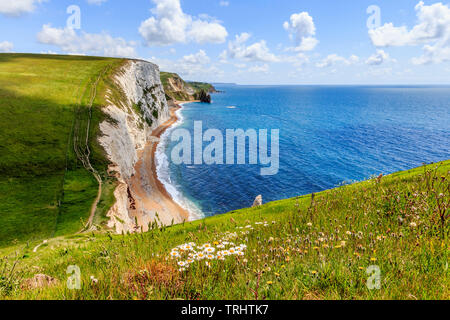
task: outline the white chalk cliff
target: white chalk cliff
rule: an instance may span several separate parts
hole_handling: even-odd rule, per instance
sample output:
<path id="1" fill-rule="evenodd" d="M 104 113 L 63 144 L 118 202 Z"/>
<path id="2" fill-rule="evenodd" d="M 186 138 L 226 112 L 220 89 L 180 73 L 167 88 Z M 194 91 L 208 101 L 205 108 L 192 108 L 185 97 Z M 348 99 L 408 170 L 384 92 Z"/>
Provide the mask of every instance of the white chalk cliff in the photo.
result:
<path id="1" fill-rule="evenodd" d="M 134 167 L 138 160 L 138 154 L 150 140 L 153 130 L 168 120 L 170 116 L 169 108 L 165 96 L 164 90 L 160 80 L 160 71 L 157 65 L 148 62 L 129 60 L 115 76 L 115 83 L 122 93 L 122 101 L 118 102 L 112 98 L 112 91 L 107 92 L 108 105 L 103 110 L 110 118 L 100 124 L 101 135 L 99 142 L 105 150 L 109 159 L 114 164 L 110 166 L 110 172 L 115 172 L 119 183 L 114 193 L 117 201 L 107 214 L 110 219 L 108 226 L 115 229 L 116 233 L 132 232 L 135 224 L 129 213 L 128 181 L 135 173 Z"/>

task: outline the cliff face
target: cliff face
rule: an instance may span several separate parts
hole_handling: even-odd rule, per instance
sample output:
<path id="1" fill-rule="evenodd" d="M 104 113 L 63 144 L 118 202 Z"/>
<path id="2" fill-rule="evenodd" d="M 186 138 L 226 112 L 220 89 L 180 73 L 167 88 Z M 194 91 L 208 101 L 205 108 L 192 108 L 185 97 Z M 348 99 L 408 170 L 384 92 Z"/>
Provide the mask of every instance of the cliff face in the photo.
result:
<path id="1" fill-rule="evenodd" d="M 192 101 L 199 100 L 206 103 L 211 103 L 211 98 L 210 93 L 216 92 L 215 88 L 211 84 L 199 82 L 187 82 L 182 79 L 178 74 L 172 73 L 162 72 L 161 75 L 162 84 L 163 84 L 166 95 L 167 100 L 172 101 Z"/>
<path id="2" fill-rule="evenodd" d="M 99 140 L 113 165 L 110 166 L 110 171 L 116 174 L 119 184 L 115 191 L 116 203 L 107 214 L 110 218 L 109 227 L 113 228 L 119 233 L 132 231 L 135 223 L 129 213 L 129 183 L 131 178 L 135 173 L 135 166 L 138 160 L 139 153 L 152 138 L 151 135 L 154 129 L 169 119 L 170 115 L 163 87 L 160 80 L 159 67 L 151 63 L 140 61 L 128 61 L 117 74 L 115 79 L 117 90 L 109 90 L 107 100 L 109 104 L 103 111 L 111 118 L 100 124 L 102 135 Z M 117 92 L 120 92 L 120 98 L 117 98 Z"/>

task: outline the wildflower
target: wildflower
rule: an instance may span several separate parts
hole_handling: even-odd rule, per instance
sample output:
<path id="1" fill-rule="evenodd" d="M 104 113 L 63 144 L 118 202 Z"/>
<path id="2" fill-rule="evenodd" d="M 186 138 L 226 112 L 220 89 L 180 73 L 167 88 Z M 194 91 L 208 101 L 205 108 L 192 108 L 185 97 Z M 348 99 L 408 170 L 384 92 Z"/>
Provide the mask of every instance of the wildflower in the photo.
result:
<path id="1" fill-rule="evenodd" d="M 231 248 L 230 247 L 229 252 L 231 255 L 238 253 L 237 252 L 236 248 Z"/>
<path id="2" fill-rule="evenodd" d="M 207 261 L 205 263 L 208 268 L 211 268 L 211 263 Z"/>
<path id="3" fill-rule="evenodd" d="M 201 252 L 199 252 L 198 254 L 197 252 L 196 258 L 197 260 L 201 260 L 205 258 L 205 254 Z"/>
<path id="4" fill-rule="evenodd" d="M 181 267 L 185 267 L 187 263 L 183 261 L 179 261 L 181 262 L 178 262 L 178 265 Z"/>
<path id="5" fill-rule="evenodd" d="M 364 268 L 363 267 L 359 267 L 359 270 L 364 270 Z"/>
<path id="6" fill-rule="evenodd" d="M 277 277 L 280 277 L 280 274 L 279 273 L 275 273 L 276 278 Z"/>
<path id="7" fill-rule="evenodd" d="M 346 246 L 346 241 L 341 241 L 341 246 L 344 247 Z"/>
<path id="8" fill-rule="evenodd" d="M 372 262 L 376 262 L 377 260 L 377 259 L 373 257 L 369 260 Z"/>
<path id="9" fill-rule="evenodd" d="M 411 222 L 410 225 L 410 227 L 414 227 L 413 228 L 417 227 L 417 224 L 415 222 Z"/>
<path id="10" fill-rule="evenodd" d="M 172 258 L 176 258 L 180 257 L 180 256 L 179 252 L 175 251 L 172 251 L 170 254 L 170 255 Z"/>
<path id="11" fill-rule="evenodd" d="M 315 271 L 311 271 L 312 276 L 313 275 L 317 275 L 318 273 L 318 272 L 314 270 Z"/>
<path id="12" fill-rule="evenodd" d="M 215 252 L 215 248 L 211 247 L 207 248 L 206 247 L 205 252 L 211 254 Z"/>
<path id="13" fill-rule="evenodd" d="M 346 234 L 348 235 L 352 235 L 352 232 L 351 231 L 347 231 Z"/>
<path id="14" fill-rule="evenodd" d="M 267 281 L 267 285 L 272 285 L 274 283 L 271 281 Z"/>
<path id="15" fill-rule="evenodd" d="M 215 256 L 213 254 L 209 254 L 205 257 L 209 260 L 211 260 L 215 259 Z"/>
<path id="16" fill-rule="evenodd" d="M 97 284 L 99 280 L 97 279 L 93 276 L 90 277 L 92 284 Z"/>
<path id="17" fill-rule="evenodd" d="M 313 224 L 310 222 L 308 223 L 307 224 L 308 227 L 312 227 Z"/>
<path id="18" fill-rule="evenodd" d="M 208 244 L 205 244 L 201 247 L 205 249 L 212 247 L 211 246 L 211 244 L 207 243 Z"/>
<path id="19" fill-rule="evenodd" d="M 180 267 L 179 272 L 185 272 L 186 270 L 186 268 L 181 268 Z"/>
<path id="20" fill-rule="evenodd" d="M 216 246 L 219 245 L 219 242 L 216 241 L 212 244 Z"/>

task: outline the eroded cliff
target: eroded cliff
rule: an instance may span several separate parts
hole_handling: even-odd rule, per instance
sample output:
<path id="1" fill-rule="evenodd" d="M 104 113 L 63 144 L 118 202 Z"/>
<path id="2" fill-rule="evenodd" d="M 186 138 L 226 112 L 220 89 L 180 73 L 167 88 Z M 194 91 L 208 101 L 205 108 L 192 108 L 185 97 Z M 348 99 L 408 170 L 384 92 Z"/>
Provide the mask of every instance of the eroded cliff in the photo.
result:
<path id="1" fill-rule="evenodd" d="M 115 77 L 115 90 L 111 89 L 107 91 L 107 98 L 108 106 L 103 110 L 110 118 L 100 124 L 102 135 L 99 140 L 111 162 L 110 171 L 115 174 L 119 183 L 114 193 L 116 202 L 107 214 L 110 219 L 108 226 L 114 229 L 117 233 L 132 232 L 135 227 L 135 219 L 130 212 L 133 208 L 133 199 L 130 193 L 129 183 L 135 172 L 135 166 L 139 159 L 139 154 L 151 139 L 153 130 L 169 119 L 170 115 L 169 109 L 160 77 L 159 67 L 149 62 L 130 60 L 118 71 Z"/>

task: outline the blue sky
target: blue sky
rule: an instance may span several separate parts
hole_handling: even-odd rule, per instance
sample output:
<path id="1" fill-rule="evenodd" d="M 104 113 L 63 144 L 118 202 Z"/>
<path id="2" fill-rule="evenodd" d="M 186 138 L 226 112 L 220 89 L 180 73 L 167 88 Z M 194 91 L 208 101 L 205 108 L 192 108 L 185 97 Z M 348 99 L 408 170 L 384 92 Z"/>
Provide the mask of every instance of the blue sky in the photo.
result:
<path id="1" fill-rule="evenodd" d="M 0 0 L 0 52 L 61 53 L 135 57 L 155 62 L 164 70 L 178 72 L 186 79 L 216 82 L 232 82 L 246 84 L 450 84 L 450 5 L 446 2 L 409 0 L 357 0 L 316 0 L 312 1 L 272 0 L 87 0 Z M 80 25 L 68 24 L 67 8 L 74 5 L 80 8 Z M 371 6 L 376 9 L 368 14 L 367 9 Z"/>

